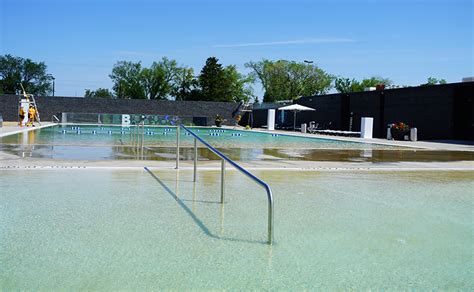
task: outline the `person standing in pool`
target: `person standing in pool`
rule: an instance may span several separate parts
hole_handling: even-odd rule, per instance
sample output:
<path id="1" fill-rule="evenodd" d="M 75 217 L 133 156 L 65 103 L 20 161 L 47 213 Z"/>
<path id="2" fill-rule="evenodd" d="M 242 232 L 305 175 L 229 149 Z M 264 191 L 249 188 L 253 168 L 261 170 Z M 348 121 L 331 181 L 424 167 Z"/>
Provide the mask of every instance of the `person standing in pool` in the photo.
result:
<path id="1" fill-rule="evenodd" d="M 25 116 L 25 112 L 23 108 L 23 107 L 20 106 L 19 111 L 19 126 L 22 127 L 23 125 L 23 121 Z"/>

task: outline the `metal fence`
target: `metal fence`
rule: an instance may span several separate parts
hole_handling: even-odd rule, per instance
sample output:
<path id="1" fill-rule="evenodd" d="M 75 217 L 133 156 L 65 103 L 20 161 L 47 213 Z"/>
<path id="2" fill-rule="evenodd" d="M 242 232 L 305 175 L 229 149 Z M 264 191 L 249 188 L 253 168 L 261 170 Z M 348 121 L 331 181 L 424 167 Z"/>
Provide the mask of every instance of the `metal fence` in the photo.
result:
<path id="1" fill-rule="evenodd" d="M 136 125 L 140 124 L 149 125 L 167 125 L 171 126 L 183 124 L 193 126 L 207 126 L 207 117 L 184 116 L 162 115 L 125 114 L 113 114 L 91 113 L 69 113 L 64 113 L 58 114 L 55 116 L 61 117 L 61 123 L 88 124 L 99 124 L 122 125 Z"/>

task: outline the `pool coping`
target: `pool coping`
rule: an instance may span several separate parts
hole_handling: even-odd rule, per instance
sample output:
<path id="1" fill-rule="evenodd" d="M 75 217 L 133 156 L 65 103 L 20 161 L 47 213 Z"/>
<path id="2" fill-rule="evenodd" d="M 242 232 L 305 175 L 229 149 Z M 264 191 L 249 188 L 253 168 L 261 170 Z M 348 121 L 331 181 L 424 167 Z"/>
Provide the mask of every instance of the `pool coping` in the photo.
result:
<path id="1" fill-rule="evenodd" d="M 425 168 L 421 167 L 411 168 L 391 167 L 383 168 L 360 167 L 356 168 L 344 167 L 325 167 L 303 168 L 257 168 L 247 167 L 244 169 L 251 171 L 256 171 L 301 172 L 382 172 L 417 172 L 421 171 L 426 172 L 442 172 L 451 171 L 474 172 L 473 168 L 451 168 L 447 167 L 443 168 L 431 168 L 427 167 Z M 176 171 L 176 169 L 172 167 L 161 167 L 157 166 L 153 167 L 144 166 L 124 167 L 102 166 L 20 166 L 8 166 L 4 167 L 0 167 L 0 171 L 19 170 L 39 170 L 37 171 L 46 170 L 105 170 L 128 171 L 135 171 L 142 170 L 146 167 L 151 170 L 157 170 Z M 201 167 L 198 171 L 210 171 L 219 172 L 221 167 Z M 192 171 L 193 167 L 184 167 L 177 170 L 178 171 Z M 237 172 L 237 170 L 229 168 L 225 172 Z"/>
<path id="2" fill-rule="evenodd" d="M 0 133 L 0 138 L 4 137 L 21 133 L 24 133 L 35 130 L 40 129 L 51 127 L 56 125 L 58 124 L 54 123 L 47 122 L 43 124 L 44 125 L 30 127 L 8 126 L 7 126 L 3 129 L 7 128 L 5 129 L 7 130 L 2 133 Z M 8 127 L 10 127 L 14 129 L 15 130 L 9 131 L 8 132 Z"/>
<path id="3" fill-rule="evenodd" d="M 474 161 L 429 162 L 384 162 L 380 163 L 366 162 L 347 162 L 327 161 L 323 162 L 319 161 L 315 162 L 307 161 L 257 161 L 243 162 L 239 161 L 238 164 L 248 170 L 254 171 L 335 171 L 339 170 L 352 171 L 365 171 L 369 170 L 394 171 L 450 171 L 454 170 L 459 171 L 474 171 Z M 176 165 L 174 161 L 156 161 L 138 160 L 128 161 L 124 160 L 118 161 L 108 161 L 100 160 L 96 161 L 80 160 L 59 160 L 36 158 L 8 158 L 3 160 L 0 166 L 0 170 L 17 169 L 124 169 L 141 169 L 145 167 L 152 169 L 176 169 Z M 221 163 L 218 159 L 210 161 L 199 161 L 198 166 L 198 171 L 203 170 L 221 170 Z M 193 161 L 181 160 L 179 170 L 193 170 Z M 230 171 L 234 169 L 231 167 L 226 168 Z"/>

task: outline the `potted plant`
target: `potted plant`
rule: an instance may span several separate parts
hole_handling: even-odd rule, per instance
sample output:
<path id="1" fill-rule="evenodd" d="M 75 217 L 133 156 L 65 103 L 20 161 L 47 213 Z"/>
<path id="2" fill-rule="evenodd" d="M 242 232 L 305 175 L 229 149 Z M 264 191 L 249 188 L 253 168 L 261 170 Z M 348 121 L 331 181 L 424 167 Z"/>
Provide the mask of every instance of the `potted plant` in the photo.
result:
<path id="1" fill-rule="evenodd" d="M 410 126 L 407 124 L 403 122 L 397 122 L 393 124 L 390 130 L 391 132 L 392 138 L 395 140 L 405 140 L 405 136 L 409 136 L 410 132 Z"/>
<path id="2" fill-rule="evenodd" d="M 217 127 L 221 127 L 222 123 L 225 120 L 218 114 L 217 113 L 215 120 L 215 124 Z"/>

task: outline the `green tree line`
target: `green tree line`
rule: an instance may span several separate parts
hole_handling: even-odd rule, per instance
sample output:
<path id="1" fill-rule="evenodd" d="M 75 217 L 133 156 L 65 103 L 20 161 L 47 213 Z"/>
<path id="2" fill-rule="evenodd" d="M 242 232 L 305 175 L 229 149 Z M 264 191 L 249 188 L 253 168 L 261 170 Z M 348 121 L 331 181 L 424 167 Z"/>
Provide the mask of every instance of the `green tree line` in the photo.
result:
<path id="1" fill-rule="evenodd" d="M 253 86 L 258 80 L 264 89 L 263 101 L 270 102 L 285 100 L 293 100 L 303 96 L 309 96 L 325 94 L 334 88 L 337 92 L 346 93 L 362 91 L 366 88 L 382 85 L 386 88 L 400 87 L 394 85 L 390 79 L 379 77 L 371 77 L 359 81 L 330 74 L 312 63 L 281 60 L 274 61 L 264 59 L 257 62 L 252 61 L 245 64 L 246 68 L 250 70 L 249 74 L 240 74 L 235 65 L 223 66 L 216 57 L 209 57 L 197 76 L 192 68 L 178 65 L 177 61 L 164 57 L 159 61 L 153 62 L 150 67 L 143 67 L 141 62 L 119 61 L 115 63 L 109 76 L 113 83 L 112 89 L 100 88 L 94 90 L 86 88 L 84 97 L 89 98 L 146 99 L 161 100 L 193 100 L 246 102 L 257 99 L 253 92 Z M 47 73 L 47 66 L 42 62 L 36 63 L 29 59 L 4 54 L 0 59 L 0 93 L 17 94 L 21 92 L 20 82 L 28 92 L 37 95 L 49 95 L 53 90 L 52 86 L 53 76 Z M 434 85 L 447 83 L 444 79 L 429 78 L 422 86 Z"/>
<path id="2" fill-rule="evenodd" d="M 2 55 L 0 58 L 0 93 L 11 94 L 16 94 L 22 91 L 21 84 L 28 93 L 33 93 L 36 95 L 47 95 L 52 93 L 52 84 L 53 76 L 46 73 L 47 66 L 42 62 L 37 63 L 28 58 L 26 59 L 19 57 L 15 57 L 11 55 Z"/>
<path id="3" fill-rule="evenodd" d="M 140 61 L 136 63 L 125 61 L 120 61 L 115 64 L 109 76 L 113 82 L 113 95 L 117 98 L 151 99 L 162 100 L 172 99 L 177 100 L 234 101 L 238 102 L 251 100 L 254 97 L 252 87 L 253 79 L 249 76 L 241 74 L 237 71 L 236 66 L 232 65 L 224 67 L 219 63 L 217 58 L 213 57 L 208 58 L 199 75 L 195 76 L 193 68 L 180 67 L 175 60 L 170 60 L 164 57 L 161 61 L 155 62 L 148 68 L 142 66 Z"/>

